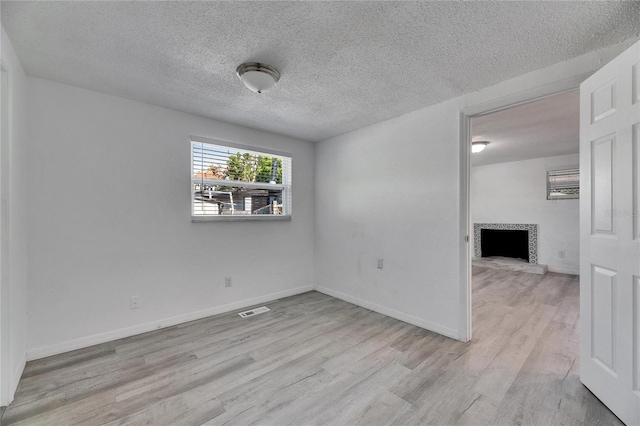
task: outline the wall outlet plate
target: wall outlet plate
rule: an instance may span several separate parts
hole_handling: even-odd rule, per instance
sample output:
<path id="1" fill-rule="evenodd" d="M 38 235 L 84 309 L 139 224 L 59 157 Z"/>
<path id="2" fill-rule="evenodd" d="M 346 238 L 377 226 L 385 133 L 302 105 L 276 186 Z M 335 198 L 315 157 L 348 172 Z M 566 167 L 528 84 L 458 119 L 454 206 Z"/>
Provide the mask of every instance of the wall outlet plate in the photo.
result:
<path id="1" fill-rule="evenodd" d="M 225 287 L 232 287 L 232 278 L 230 277 L 225 277 Z"/>

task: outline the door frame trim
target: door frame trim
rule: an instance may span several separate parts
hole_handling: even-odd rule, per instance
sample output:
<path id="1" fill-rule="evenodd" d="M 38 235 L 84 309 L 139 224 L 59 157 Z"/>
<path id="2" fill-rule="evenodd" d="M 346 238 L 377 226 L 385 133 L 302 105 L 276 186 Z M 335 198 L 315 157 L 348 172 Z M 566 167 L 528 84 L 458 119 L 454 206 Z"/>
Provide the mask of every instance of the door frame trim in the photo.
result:
<path id="1" fill-rule="evenodd" d="M 561 80 L 516 93 L 462 108 L 459 113 L 460 127 L 459 146 L 460 150 L 459 167 L 459 175 L 460 213 L 459 218 L 460 294 L 459 340 L 465 342 L 472 340 L 472 289 L 471 268 L 472 252 L 473 248 L 471 234 L 472 225 L 471 220 L 470 191 L 471 165 L 471 118 L 481 116 L 564 92 L 579 89 L 580 84 L 594 72 L 587 73 Z"/>
<path id="2" fill-rule="evenodd" d="M 0 406 L 8 406 L 11 401 L 9 397 L 12 375 L 10 363 L 9 334 L 9 283 L 6 272 L 8 267 L 7 256 L 8 238 L 4 215 L 0 214 Z M 0 85 L 0 120 L 4 121 L 6 117 L 6 123 L 1 123 L 7 127 L 1 130 L 0 139 L 0 198 L 6 198 L 7 170 L 8 163 L 7 159 L 11 125 L 10 118 L 10 92 L 11 78 L 8 67 L 0 59 L 0 73 L 2 81 Z"/>

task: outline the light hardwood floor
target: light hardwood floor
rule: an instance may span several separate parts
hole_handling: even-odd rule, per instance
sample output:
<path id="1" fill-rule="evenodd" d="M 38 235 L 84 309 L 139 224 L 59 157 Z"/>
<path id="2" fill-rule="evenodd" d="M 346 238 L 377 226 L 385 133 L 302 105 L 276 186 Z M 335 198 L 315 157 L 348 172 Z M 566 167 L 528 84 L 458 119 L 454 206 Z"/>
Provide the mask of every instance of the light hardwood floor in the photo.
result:
<path id="1" fill-rule="evenodd" d="M 400 424 L 533 425 L 622 424 L 578 380 L 578 278 L 559 274 L 538 275 L 474 267 L 474 337 L 471 343 L 458 342 L 313 291 L 267 304 L 272 311 L 246 320 L 234 314 L 225 314 L 28 363 L 15 398 L 2 417 L 2 424 L 47 425 L 127 425 L 131 424 L 212 425 Z"/>

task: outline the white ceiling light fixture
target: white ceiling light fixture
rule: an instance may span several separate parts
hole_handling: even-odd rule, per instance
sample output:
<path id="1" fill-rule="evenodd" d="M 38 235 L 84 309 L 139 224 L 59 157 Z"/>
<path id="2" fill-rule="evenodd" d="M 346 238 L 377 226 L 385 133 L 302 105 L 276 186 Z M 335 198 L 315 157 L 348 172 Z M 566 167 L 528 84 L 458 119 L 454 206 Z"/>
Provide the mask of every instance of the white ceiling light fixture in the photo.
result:
<path id="1" fill-rule="evenodd" d="M 488 141 L 474 141 L 476 142 L 472 142 L 472 153 L 478 153 L 482 151 L 486 148 L 489 143 Z"/>
<path id="2" fill-rule="evenodd" d="M 237 67 L 236 72 L 237 75 L 247 88 L 257 93 L 261 93 L 272 88 L 280 79 L 280 74 L 278 70 L 271 66 L 263 63 L 254 62 L 242 63 Z"/>

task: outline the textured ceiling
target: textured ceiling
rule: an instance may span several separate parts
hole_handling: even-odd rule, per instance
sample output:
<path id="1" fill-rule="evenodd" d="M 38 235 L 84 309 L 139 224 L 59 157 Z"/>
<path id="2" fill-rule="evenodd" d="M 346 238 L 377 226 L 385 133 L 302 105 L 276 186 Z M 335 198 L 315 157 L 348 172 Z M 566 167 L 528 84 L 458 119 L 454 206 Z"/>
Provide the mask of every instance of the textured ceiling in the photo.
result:
<path id="1" fill-rule="evenodd" d="M 2 23 L 27 73 L 32 75 L 123 97 L 300 138 L 315 141 L 388 119 L 639 35 L 640 31 L 640 2 L 214 2 L 61 2 L 1 1 Z M 248 91 L 235 76 L 235 67 L 245 61 L 263 61 L 278 68 L 283 75 L 275 89 L 260 95 Z"/>
<path id="2" fill-rule="evenodd" d="M 579 153 L 579 90 L 569 91 L 472 119 L 472 140 L 487 140 L 491 142 L 482 152 L 472 154 L 472 165 L 476 166 Z"/>

